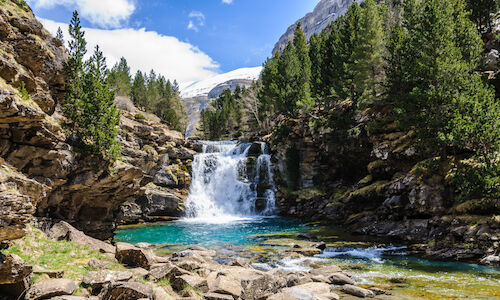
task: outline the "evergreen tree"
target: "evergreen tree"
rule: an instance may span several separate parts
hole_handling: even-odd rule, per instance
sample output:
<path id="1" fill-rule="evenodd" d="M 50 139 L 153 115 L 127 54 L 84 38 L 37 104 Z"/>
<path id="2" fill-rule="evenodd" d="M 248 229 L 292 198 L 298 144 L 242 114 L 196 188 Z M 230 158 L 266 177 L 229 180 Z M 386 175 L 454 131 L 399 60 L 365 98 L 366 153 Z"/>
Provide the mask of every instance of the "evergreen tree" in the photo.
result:
<path id="1" fill-rule="evenodd" d="M 466 0 L 467 4 L 467 8 L 470 12 L 470 16 L 471 20 L 475 23 L 478 29 L 483 32 L 490 32 L 492 29 L 492 18 L 493 14 L 497 13 L 499 8 L 497 0 Z"/>
<path id="2" fill-rule="evenodd" d="M 110 88 L 107 76 L 108 72 L 105 59 L 99 47 L 100 46 L 96 46 L 94 53 L 86 64 L 86 70 L 83 82 L 84 97 L 81 124 L 82 131 L 80 135 L 92 155 L 99 155 L 109 161 L 113 161 L 117 159 L 120 153 L 120 147 L 116 139 L 120 117 L 118 110 L 114 102 L 115 94 Z"/>
<path id="3" fill-rule="evenodd" d="M 297 25 L 293 42 L 294 50 L 294 54 L 297 58 L 299 62 L 299 70 L 297 78 L 297 94 L 296 105 L 301 108 L 305 109 L 307 111 L 313 108 L 314 104 L 315 104 L 313 99 L 311 96 L 310 84 L 311 78 L 311 62 L 309 54 L 309 48 L 308 44 L 307 39 L 302 29 L 300 21 Z"/>
<path id="4" fill-rule="evenodd" d="M 130 96 L 131 92 L 131 81 L 130 68 L 125 58 L 123 56 L 118 63 L 114 65 L 110 72 L 109 77 L 110 84 L 112 88 L 118 96 Z"/>
<path id="5" fill-rule="evenodd" d="M 363 7 L 360 11 L 358 32 L 353 32 L 352 35 L 353 42 L 351 43 L 354 47 L 352 51 L 352 64 L 349 68 L 353 73 L 354 99 L 359 99 L 362 101 L 373 100 L 380 91 L 383 75 L 383 68 L 384 44 L 385 40 L 383 23 L 377 5 L 374 0 L 366 0 Z"/>
<path id="6" fill-rule="evenodd" d="M 62 44 L 64 45 L 64 36 L 62 31 L 60 27 L 58 27 L 56 35 L 56 39 L 58 39 L 61 43 Z"/>
<path id="7" fill-rule="evenodd" d="M 83 58 L 86 53 L 86 41 L 84 37 L 85 34 L 82 29 L 77 11 L 74 11 L 72 20 L 69 25 L 69 33 L 70 37 L 69 44 L 69 57 L 66 66 L 66 91 L 65 96 L 64 111 L 69 121 L 73 123 L 73 127 L 79 120 L 79 114 L 81 107 L 81 100 L 83 97 L 82 84 L 81 80 L 83 76 Z"/>
<path id="8" fill-rule="evenodd" d="M 144 110 L 147 105 L 147 96 L 146 81 L 145 77 L 141 71 L 137 71 L 132 84 L 131 92 L 131 96 L 134 103 L 137 107 Z"/>
<path id="9" fill-rule="evenodd" d="M 322 68 L 324 56 L 325 56 L 324 52 L 325 34 L 323 33 L 321 34 L 315 34 L 311 37 L 309 42 L 310 44 L 309 55 L 311 63 L 311 96 L 317 100 L 322 99 L 324 95 L 323 91 Z"/>

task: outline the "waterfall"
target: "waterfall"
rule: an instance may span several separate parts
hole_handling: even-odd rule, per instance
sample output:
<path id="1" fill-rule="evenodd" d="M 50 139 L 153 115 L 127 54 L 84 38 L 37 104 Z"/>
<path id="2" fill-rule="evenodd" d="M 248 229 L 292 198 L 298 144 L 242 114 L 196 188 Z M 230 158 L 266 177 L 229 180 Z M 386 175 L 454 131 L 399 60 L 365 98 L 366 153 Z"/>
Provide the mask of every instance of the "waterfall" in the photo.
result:
<path id="1" fill-rule="evenodd" d="M 275 188 L 273 177 L 271 157 L 268 153 L 266 143 L 237 143 L 233 141 L 213 142 L 203 141 L 202 146 L 202 153 L 196 155 L 192 164 L 192 181 L 188 198 L 185 203 L 186 215 L 186 220 L 190 220 L 210 222 L 223 222 L 259 216 L 273 215 L 276 211 L 275 196 Z"/>

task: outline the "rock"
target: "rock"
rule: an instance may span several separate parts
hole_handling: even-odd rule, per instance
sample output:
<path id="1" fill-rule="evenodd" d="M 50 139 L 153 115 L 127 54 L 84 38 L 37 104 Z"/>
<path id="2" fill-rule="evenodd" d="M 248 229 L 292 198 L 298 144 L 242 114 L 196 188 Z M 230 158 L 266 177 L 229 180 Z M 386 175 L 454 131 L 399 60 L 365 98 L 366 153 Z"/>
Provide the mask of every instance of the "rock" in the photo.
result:
<path id="1" fill-rule="evenodd" d="M 291 287 L 293 288 L 289 288 L 283 289 L 282 294 L 289 296 L 281 299 L 288 299 L 307 300 L 313 300 L 314 298 L 313 293 L 309 290 L 296 287 Z M 287 298 L 290 297 L 292 298 Z"/>
<path id="2" fill-rule="evenodd" d="M 130 244 L 120 242 L 116 244 L 116 254 L 115 256 L 118 261 L 126 265 L 133 267 L 141 267 L 147 269 L 154 263 L 154 255 L 150 251 L 138 248 Z"/>
<path id="3" fill-rule="evenodd" d="M 118 271 L 103 270 L 101 271 L 91 271 L 83 278 L 82 283 L 85 286 L 90 287 L 94 290 L 100 290 L 104 284 L 112 282 L 129 281 L 132 277 L 132 273 L 128 272 Z"/>
<path id="4" fill-rule="evenodd" d="M 288 289 L 294 289 L 294 288 L 307 290 L 313 293 L 313 295 L 319 295 L 326 294 L 331 292 L 331 288 L 329 284 L 325 283 L 315 282 L 310 282 L 312 283 L 308 283 L 296 286 L 291 288 L 286 288 L 282 290 L 285 291 Z"/>
<path id="5" fill-rule="evenodd" d="M 154 246 L 154 245 L 147 243 L 137 243 L 135 246 L 139 248 L 148 249 L 153 248 Z"/>
<path id="6" fill-rule="evenodd" d="M 304 284 L 306 283 L 313 282 L 312 278 L 308 274 L 302 273 L 293 273 L 295 274 L 291 274 L 286 277 L 286 285 L 287 287 L 291 287 Z M 320 276 L 324 278 L 327 278 L 323 275 L 314 275 L 316 276 Z"/>
<path id="7" fill-rule="evenodd" d="M 60 270 L 48 270 L 39 266 L 34 266 L 33 269 L 33 273 L 39 275 L 43 274 L 47 274 L 50 278 L 62 278 L 64 274 L 64 271 Z"/>
<path id="8" fill-rule="evenodd" d="M 175 297 L 172 296 L 167 293 L 163 288 L 159 287 L 154 287 L 153 290 L 153 299 L 156 300 L 175 300 Z"/>
<path id="9" fill-rule="evenodd" d="M 279 294 L 275 294 L 267 298 L 267 300 L 297 300 L 299 299 L 287 293 L 277 293 Z"/>
<path id="10" fill-rule="evenodd" d="M 482 259 L 481 259 L 480 263 L 484 265 L 488 265 L 493 266 L 500 267 L 500 256 L 490 255 L 488 256 L 487 256 Z"/>
<path id="11" fill-rule="evenodd" d="M 190 272 L 180 268 L 171 264 L 162 264 L 164 265 L 154 266 L 152 267 L 149 273 L 148 278 L 153 281 L 159 281 L 166 278 L 172 281 L 175 278 L 184 275 L 190 275 L 194 274 Z"/>
<path id="12" fill-rule="evenodd" d="M 233 296 L 225 294 L 213 293 L 207 293 L 203 294 L 204 299 L 211 300 L 234 300 Z"/>
<path id="13" fill-rule="evenodd" d="M 22 282 L 26 278 L 31 275 L 32 271 L 32 267 L 27 265 L 19 256 L 13 254 L 11 255 L 5 255 L 0 252 L 0 285 L 11 284 Z"/>
<path id="14" fill-rule="evenodd" d="M 90 298 L 78 296 L 58 296 L 56 297 L 50 298 L 50 300 L 88 300 L 92 298 Z"/>
<path id="15" fill-rule="evenodd" d="M 327 247 L 326 243 L 322 242 L 315 244 L 311 247 L 319 249 L 320 250 L 325 250 Z"/>
<path id="16" fill-rule="evenodd" d="M 231 295 L 237 298 L 241 297 L 242 293 L 242 286 L 240 280 L 231 276 L 227 276 L 220 273 L 212 272 L 207 278 L 208 288 L 209 292 L 225 294 Z"/>
<path id="17" fill-rule="evenodd" d="M 174 261 L 175 265 L 176 265 L 181 268 L 188 271 L 193 271 L 201 268 L 206 262 L 204 259 L 199 256 L 192 256 L 190 257 L 185 257 L 177 259 Z"/>
<path id="18" fill-rule="evenodd" d="M 231 266 L 248 267 L 246 268 L 250 267 L 252 261 L 246 258 L 238 257 L 236 258 L 235 258 L 226 264 Z"/>
<path id="19" fill-rule="evenodd" d="M 145 277 L 149 275 L 149 271 L 143 268 L 137 267 L 139 268 L 133 268 L 128 270 L 131 272 L 137 277 Z"/>
<path id="20" fill-rule="evenodd" d="M 58 296 L 72 295 L 75 290 L 76 290 L 77 286 L 74 281 L 67 279 L 54 279 L 52 280 L 38 283 L 32 286 L 27 292 L 25 298 L 27 300 L 37 300 L 46 299 Z"/>
<path id="21" fill-rule="evenodd" d="M 354 281 L 349 277 L 342 273 L 334 273 L 329 276 L 328 279 L 330 283 L 338 285 L 346 285 L 344 284 L 354 285 Z"/>
<path id="22" fill-rule="evenodd" d="M 209 290 L 207 286 L 207 280 L 197 275 L 193 274 L 189 275 L 185 274 L 180 276 L 175 276 L 172 278 L 170 280 L 172 288 L 177 291 L 180 291 L 186 288 L 186 287 L 190 287 L 201 290 L 201 291 L 206 292 Z"/>
<path id="23" fill-rule="evenodd" d="M 368 289 L 373 292 L 375 295 L 379 295 L 386 294 L 386 291 L 383 290 L 379 288 L 375 287 L 372 287 Z"/>
<path id="24" fill-rule="evenodd" d="M 149 286 L 144 284 L 133 282 L 121 282 L 117 283 L 111 283 L 104 287 L 99 296 L 101 300 L 123 300 L 128 299 L 132 300 L 137 299 L 153 299 L 153 289 Z"/>
<path id="25" fill-rule="evenodd" d="M 93 269 L 104 269 L 108 267 L 108 264 L 102 261 L 95 258 L 92 258 L 87 264 L 86 266 Z"/>
<path id="26" fill-rule="evenodd" d="M 177 195 L 176 195 L 174 190 L 162 190 L 158 188 L 151 184 L 146 190 L 144 195 L 135 202 L 140 205 L 142 214 L 145 218 L 146 217 L 170 216 L 171 217 L 180 216 L 183 212 L 181 205 L 183 200 Z"/>
<path id="27" fill-rule="evenodd" d="M 372 298 L 376 295 L 372 291 L 362 288 L 352 285 L 347 284 L 342 287 L 342 291 L 345 293 L 358 297 L 363 298 Z"/>
<path id="28" fill-rule="evenodd" d="M 314 269 L 309 272 L 312 275 L 322 275 L 328 277 L 332 274 L 342 272 L 342 269 L 335 265 L 330 265 L 318 269 Z"/>
<path id="29" fill-rule="evenodd" d="M 109 244 L 86 235 L 72 226 L 66 222 L 62 221 L 53 225 L 48 234 L 48 238 L 56 240 L 67 240 L 86 245 L 95 250 L 105 253 L 115 253 L 115 247 Z"/>

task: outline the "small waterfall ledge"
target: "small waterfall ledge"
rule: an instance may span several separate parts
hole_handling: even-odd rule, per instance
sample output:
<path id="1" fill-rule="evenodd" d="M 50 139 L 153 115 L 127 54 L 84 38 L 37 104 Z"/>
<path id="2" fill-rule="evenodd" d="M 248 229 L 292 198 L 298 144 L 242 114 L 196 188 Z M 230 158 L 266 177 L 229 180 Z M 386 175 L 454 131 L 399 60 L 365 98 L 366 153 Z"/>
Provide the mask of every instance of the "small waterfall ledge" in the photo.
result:
<path id="1" fill-rule="evenodd" d="M 222 223 L 261 216 L 271 216 L 276 213 L 275 188 L 273 177 L 273 167 L 267 145 L 261 142 L 251 143 L 238 143 L 234 141 L 223 141 L 217 142 L 201 141 L 202 153 L 196 155 L 192 164 L 192 181 L 188 198 L 185 203 L 186 213 L 185 221 L 217 223 Z"/>

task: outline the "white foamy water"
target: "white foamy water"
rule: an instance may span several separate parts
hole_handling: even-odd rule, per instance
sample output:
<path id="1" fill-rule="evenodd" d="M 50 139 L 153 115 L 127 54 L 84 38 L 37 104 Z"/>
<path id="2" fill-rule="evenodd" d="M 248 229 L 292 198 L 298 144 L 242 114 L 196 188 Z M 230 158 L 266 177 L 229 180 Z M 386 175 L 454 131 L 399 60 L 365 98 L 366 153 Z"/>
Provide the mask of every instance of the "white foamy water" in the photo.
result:
<path id="1" fill-rule="evenodd" d="M 248 152 L 252 144 L 248 143 L 237 144 L 236 142 L 222 141 L 220 142 L 202 142 L 203 152 L 195 156 L 192 166 L 193 177 L 189 195 L 186 201 L 186 218 L 182 221 L 189 222 L 212 223 L 218 224 L 244 220 L 258 216 L 272 215 L 276 212 L 272 165 L 270 155 L 266 153 L 266 145 L 261 143 L 261 154 L 257 157 L 254 175 L 247 171 L 248 163 Z M 256 203 L 259 199 L 257 187 L 263 184 L 268 188 L 261 192 L 260 199 L 266 204 L 259 210 Z"/>

